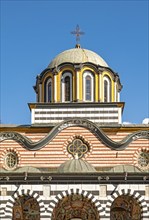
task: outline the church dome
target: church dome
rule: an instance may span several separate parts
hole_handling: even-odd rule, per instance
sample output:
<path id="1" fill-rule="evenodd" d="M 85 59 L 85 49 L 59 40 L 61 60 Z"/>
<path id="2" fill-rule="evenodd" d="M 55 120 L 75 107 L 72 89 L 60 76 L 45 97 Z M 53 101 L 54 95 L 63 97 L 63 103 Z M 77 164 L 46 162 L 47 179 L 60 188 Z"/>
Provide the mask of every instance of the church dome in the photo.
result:
<path id="1" fill-rule="evenodd" d="M 108 65 L 99 55 L 94 52 L 93 51 L 81 48 L 80 45 L 76 45 L 76 48 L 67 50 L 64 51 L 55 57 L 48 66 L 48 68 L 53 68 L 59 66 L 60 64 L 67 63 L 79 64 L 82 63 L 91 63 L 97 65 L 103 66 L 104 67 L 108 67 Z"/>
<path id="2" fill-rule="evenodd" d="M 90 164 L 86 161 L 81 159 L 76 159 L 74 158 L 70 160 L 63 163 L 63 165 L 62 163 L 58 169 L 58 173 L 81 173 L 96 172 L 95 168 Z"/>
<path id="3" fill-rule="evenodd" d="M 82 110 L 84 103 L 89 103 L 94 110 L 94 108 L 90 103 L 116 103 L 120 101 L 120 93 L 122 86 L 118 74 L 114 72 L 102 58 L 96 53 L 90 50 L 81 48 L 78 43 L 75 48 L 63 51 L 54 58 L 45 70 L 42 71 L 40 75 L 37 76 L 36 80 L 36 84 L 34 88 L 37 95 L 37 102 L 40 103 L 54 104 L 52 108 L 58 108 L 54 105 L 65 104 L 71 106 L 68 111 L 67 117 L 86 117 Z M 47 111 L 46 115 L 38 117 L 34 117 L 40 122 L 42 117 L 42 123 L 48 119 L 48 123 L 54 122 L 58 123 L 65 119 L 65 108 L 59 115 L 57 109 L 51 112 L 57 112 L 52 115 Z M 95 117 L 94 121 L 99 119 L 102 124 L 105 119 L 108 120 L 107 115 L 101 122 L 102 116 L 96 115 L 92 111 L 90 117 Z M 120 121 L 118 117 L 113 115 L 114 119 L 114 123 Z M 76 103 L 78 103 L 78 109 L 76 112 Z M 73 103 L 75 106 L 74 108 L 71 107 Z M 37 111 L 39 116 L 40 112 L 41 111 Z M 77 115 L 79 111 L 81 115 Z M 73 110 L 73 114 L 71 111 L 70 108 Z M 116 121 L 116 117 L 118 120 Z"/>

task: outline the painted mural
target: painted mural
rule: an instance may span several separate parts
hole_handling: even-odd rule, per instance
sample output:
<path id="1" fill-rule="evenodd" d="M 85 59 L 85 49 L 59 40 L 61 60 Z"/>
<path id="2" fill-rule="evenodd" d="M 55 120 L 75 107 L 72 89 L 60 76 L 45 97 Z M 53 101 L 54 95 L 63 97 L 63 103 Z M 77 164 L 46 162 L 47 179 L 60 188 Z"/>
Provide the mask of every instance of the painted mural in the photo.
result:
<path id="1" fill-rule="evenodd" d="M 24 196 L 19 196 L 16 200 L 14 204 L 13 211 L 13 216 L 12 220 L 40 220 L 40 211 L 38 202 L 34 198 L 27 195 L 22 195 Z"/>
<path id="2" fill-rule="evenodd" d="M 119 197 L 115 199 L 111 207 L 111 213 L 110 220 L 141 220 L 141 208 L 139 204 L 136 199 L 131 196 L 125 195 L 121 196 L 119 196 Z"/>
<path id="3" fill-rule="evenodd" d="M 84 196 L 78 194 L 75 194 L 67 196 L 60 201 L 57 205 L 53 211 L 52 220 L 68 220 L 77 218 L 83 220 L 98 220 L 100 219 L 96 208 L 94 204 L 92 203 L 90 199 L 84 197 Z"/>

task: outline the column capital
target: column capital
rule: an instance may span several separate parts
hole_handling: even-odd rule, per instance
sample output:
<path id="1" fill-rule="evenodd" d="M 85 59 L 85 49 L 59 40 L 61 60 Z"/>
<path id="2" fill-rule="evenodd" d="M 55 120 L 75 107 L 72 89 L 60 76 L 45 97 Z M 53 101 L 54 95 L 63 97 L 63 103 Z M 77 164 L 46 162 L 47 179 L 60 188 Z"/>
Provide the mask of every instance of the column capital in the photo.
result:
<path id="1" fill-rule="evenodd" d="M 99 66 L 97 68 L 99 74 L 103 74 L 102 73 L 104 69 L 103 67 Z"/>
<path id="2" fill-rule="evenodd" d="M 55 67 L 52 71 L 53 75 L 57 75 L 60 70 L 58 67 Z"/>
<path id="3" fill-rule="evenodd" d="M 119 78 L 118 74 L 116 73 L 114 77 L 114 82 L 118 82 Z"/>
<path id="4" fill-rule="evenodd" d="M 82 69 L 83 68 L 83 64 L 75 64 L 74 67 L 75 70 L 78 71 Z"/>

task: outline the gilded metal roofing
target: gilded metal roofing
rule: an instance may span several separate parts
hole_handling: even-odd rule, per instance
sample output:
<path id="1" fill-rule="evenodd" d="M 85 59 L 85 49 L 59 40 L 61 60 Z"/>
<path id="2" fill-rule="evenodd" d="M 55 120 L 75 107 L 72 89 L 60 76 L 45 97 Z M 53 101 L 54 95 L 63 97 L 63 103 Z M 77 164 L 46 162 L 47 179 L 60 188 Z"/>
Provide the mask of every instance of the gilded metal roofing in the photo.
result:
<path id="1" fill-rule="evenodd" d="M 99 55 L 94 52 L 93 51 L 81 48 L 76 48 L 72 49 L 66 50 L 56 56 L 49 65 L 48 68 L 53 68 L 59 66 L 60 64 L 67 63 L 71 63 L 76 64 L 85 63 L 89 62 L 93 64 L 98 65 L 105 67 L 108 67 L 108 65 Z"/>

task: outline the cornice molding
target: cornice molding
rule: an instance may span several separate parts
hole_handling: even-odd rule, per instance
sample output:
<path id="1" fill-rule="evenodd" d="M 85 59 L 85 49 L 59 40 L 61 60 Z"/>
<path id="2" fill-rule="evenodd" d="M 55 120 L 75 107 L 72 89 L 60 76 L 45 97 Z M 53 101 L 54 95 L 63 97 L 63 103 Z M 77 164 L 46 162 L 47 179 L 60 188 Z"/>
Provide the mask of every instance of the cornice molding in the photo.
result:
<path id="1" fill-rule="evenodd" d="M 52 141 L 54 137 L 58 135 L 58 133 L 59 133 L 66 128 L 76 126 L 83 127 L 88 129 L 95 134 L 100 141 L 108 147 L 113 150 L 117 150 L 118 151 L 123 150 L 132 142 L 138 139 L 149 139 L 149 131 L 147 130 L 142 130 L 135 132 L 132 133 L 128 135 L 122 140 L 118 142 L 116 142 L 109 138 L 104 132 L 104 131 L 95 124 L 94 123 L 89 121 L 89 120 L 79 118 L 75 118 L 75 119 L 66 120 L 59 124 L 50 131 L 47 136 L 40 140 L 41 141 L 35 142 L 31 141 L 30 139 L 23 135 L 17 132 L 1 132 L 0 135 L 0 142 L 7 140 L 13 140 L 17 142 L 23 146 L 25 148 L 32 151 L 39 150 Z"/>

